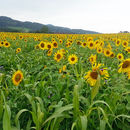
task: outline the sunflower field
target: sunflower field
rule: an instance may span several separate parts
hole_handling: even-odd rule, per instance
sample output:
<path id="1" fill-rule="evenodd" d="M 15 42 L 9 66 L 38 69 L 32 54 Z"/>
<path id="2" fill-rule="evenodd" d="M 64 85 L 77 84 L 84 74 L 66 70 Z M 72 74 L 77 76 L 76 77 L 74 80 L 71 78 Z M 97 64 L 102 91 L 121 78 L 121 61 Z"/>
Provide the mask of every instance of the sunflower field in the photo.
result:
<path id="1" fill-rule="evenodd" d="M 117 34 L 86 34 L 82 35 L 76 34 L 48 34 L 26 33 L 7 33 L 1 32 L 0 35 L 0 130 L 78 130 L 126 130 L 130 129 L 130 55 L 130 34 L 125 34 L 121 33 Z"/>

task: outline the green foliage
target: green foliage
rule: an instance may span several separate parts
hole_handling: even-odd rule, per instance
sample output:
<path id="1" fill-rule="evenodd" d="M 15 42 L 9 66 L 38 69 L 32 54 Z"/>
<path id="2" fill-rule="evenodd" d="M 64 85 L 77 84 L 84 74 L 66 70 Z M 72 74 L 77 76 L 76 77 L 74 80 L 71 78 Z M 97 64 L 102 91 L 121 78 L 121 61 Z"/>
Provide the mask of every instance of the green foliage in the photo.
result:
<path id="1" fill-rule="evenodd" d="M 89 50 L 87 47 L 83 48 L 77 44 L 77 39 L 85 42 L 86 34 L 82 40 L 82 35 L 69 35 L 29 34 L 25 34 L 23 39 L 20 40 L 17 34 L 15 34 L 17 40 L 12 40 L 13 35 L 11 33 L 4 35 L 2 42 L 6 35 L 12 37 L 6 37 L 6 40 L 10 42 L 11 47 L 7 48 L 3 47 L 0 48 L 0 127 L 4 130 L 28 130 L 32 129 L 41 130 L 87 130 L 117 130 L 119 129 L 126 130 L 130 129 L 129 122 L 130 124 L 130 82 L 126 74 L 118 73 L 118 66 L 120 62 L 116 59 L 107 58 L 102 54 L 97 54 L 96 51 L 97 50 Z M 96 54 L 98 63 L 102 63 L 108 70 L 110 77 L 106 80 L 102 80 L 102 76 L 98 76 L 98 78 L 95 86 L 91 87 L 84 79 L 85 73 L 92 69 L 92 67 L 88 59 L 91 54 Z M 34 49 L 36 45 L 42 41 L 46 42 L 52 42 L 53 38 L 58 44 L 58 48 L 54 49 L 51 56 L 47 56 L 47 50 Z M 12 82 L 12 76 L 17 70 L 22 70 L 24 79 L 20 82 L 19 86 L 15 86 Z M 57 62 L 53 59 L 55 52 L 62 48 L 64 48 L 66 52 L 64 58 L 61 62 Z M 72 65 L 69 64 L 67 59 L 70 54 L 76 54 L 78 57 L 78 61 L 76 64 Z M 66 43 L 68 39 L 72 39 L 76 37 L 72 44 L 69 48 L 66 47 Z M 58 71 L 66 64 L 66 70 L 61 72 Z M 22 49 L 20 53 L 16 53 L 16 50 L 18 47 Z M 124 53 L 125 58 L 129 58 L 129 54 Z M 61 44 L 59 43 L 59 39 L 62 39 L 63 43 Z M 112 44 L 115 52 L 116 47 Z M 124 48 L 119 47 L 119 51 Z M 34 41 L 35 36 L 38 40 Z M 23 41 L 26 39 L 27 37 L 27 41 Z"/>

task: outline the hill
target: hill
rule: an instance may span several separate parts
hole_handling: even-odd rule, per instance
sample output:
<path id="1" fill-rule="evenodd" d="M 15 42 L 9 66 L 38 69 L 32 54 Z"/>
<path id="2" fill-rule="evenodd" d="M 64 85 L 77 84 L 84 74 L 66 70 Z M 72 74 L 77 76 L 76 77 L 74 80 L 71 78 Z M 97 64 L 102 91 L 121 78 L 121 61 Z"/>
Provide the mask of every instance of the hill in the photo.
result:
<path id="1" fill-rule="evenodd" d="M 30 22 L 28 21 L 24 22 L 16 20 L 13 19 L 5 16 L 0 16 L 0 31 L 3 32 L 1 31 L 8 32 L 39 32 L 43 26 L 44 24 L 34 22 Z M 81 29 L 72 29 L 64 27 L 55 26 L 50 24 L 46 24 L 48 25 L 44 25 L 48 27 L 48 32 L 51 33 L 58 33 L 73 34 L 95 34 L 99 32 L 90 31 Z"/>

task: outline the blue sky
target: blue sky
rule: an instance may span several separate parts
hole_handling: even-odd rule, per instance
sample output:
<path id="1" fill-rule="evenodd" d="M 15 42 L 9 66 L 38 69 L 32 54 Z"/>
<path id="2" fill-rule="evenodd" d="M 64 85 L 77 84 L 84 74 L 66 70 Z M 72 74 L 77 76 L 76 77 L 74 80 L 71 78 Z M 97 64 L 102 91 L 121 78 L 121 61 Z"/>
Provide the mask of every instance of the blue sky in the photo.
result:
<path id="1" fill-rule="evenodd" d="M 18 20 L 24 21 L 28 21 L 37 22 L 45 24 L 54 24 L 52 25 L 67 27 L 77 29 L 82 29 L 95 31 L 105 33 L 117 33 L 120 31 L 126 31 L 124 30 L 130 31 L 130 0 L 0 0 L 0 16 L 8 16 Z"/>

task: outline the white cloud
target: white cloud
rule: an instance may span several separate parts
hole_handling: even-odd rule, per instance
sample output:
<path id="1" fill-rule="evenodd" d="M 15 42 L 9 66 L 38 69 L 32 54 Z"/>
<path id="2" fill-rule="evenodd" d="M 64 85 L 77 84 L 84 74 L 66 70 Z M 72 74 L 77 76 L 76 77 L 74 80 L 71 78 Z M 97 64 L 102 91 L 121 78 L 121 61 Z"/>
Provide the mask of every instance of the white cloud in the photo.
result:
<path id="1" fill-rule="evenodd" d="M 51 24 L 59 26 L 63 26 L 73 28 L 81 28 L 83 29 L 96 31 L 106 33 L 114 33 L 118 32 L 122 30 L 126 30 L 130 31 L 130 20 L 129 16 L 130 8 L 129 9 L 130 1 L 128 0 L 36 0 L 38 1 L 30 0 L 5 0 L 0 2 L 1 5 L 0 10 L 0 15 L 3 16 L 8 16 L 19 20 L 26 21 L 39 22 L 45 24 Z"/>

